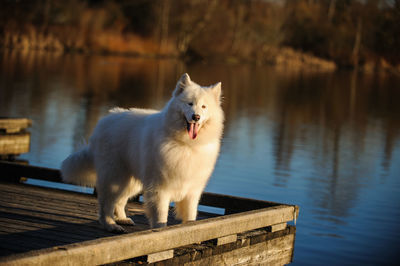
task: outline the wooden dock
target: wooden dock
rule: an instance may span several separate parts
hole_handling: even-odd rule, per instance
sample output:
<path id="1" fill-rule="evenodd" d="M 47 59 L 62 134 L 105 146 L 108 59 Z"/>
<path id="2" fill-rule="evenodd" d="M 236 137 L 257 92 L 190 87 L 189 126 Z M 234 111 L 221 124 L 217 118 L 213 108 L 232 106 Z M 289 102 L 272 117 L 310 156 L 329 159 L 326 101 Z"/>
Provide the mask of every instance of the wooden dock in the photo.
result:
<path id="1" fill-rule="evenodd" d="M 24 183 L 29 178 L 61 182 L 59 170 L 22 165 L 0 161 L 0 265 L 97 265 L 101 264 L 132 265 L 150 264 L 155 265 L 214 265 L 253 264 L 283 265 L 291 262 L 293 258 L 295 235 L 295 227 L 286 224 L 298 217 L 298 206 L 207 193 L 203 194 L 200 204 L 223 209 L 224 215 L 204 212 L 199 212 L 198 221 L 180 224 L 174 219 L 171 211 L 167 228 L 150 229 L 144 214 L 142 203 L 138 201 L 130 201 L 127 206 L 127 214 L 135 220 L 136 226 L 123 226 L 130 233 L 117 235 L 104 231 L 97 222 L 97 201 L 95 195 L 29 185 Z"/>
<path id="2" fill-rule="evenodd" d="M 25 130 L 32 125 L 32 120 L 25 118 L 0 118 L 0 159 L 4 158 L 6 159 L 13 158 L 17 155 L 28 152 L 30 144 L 30 133 Z"/>

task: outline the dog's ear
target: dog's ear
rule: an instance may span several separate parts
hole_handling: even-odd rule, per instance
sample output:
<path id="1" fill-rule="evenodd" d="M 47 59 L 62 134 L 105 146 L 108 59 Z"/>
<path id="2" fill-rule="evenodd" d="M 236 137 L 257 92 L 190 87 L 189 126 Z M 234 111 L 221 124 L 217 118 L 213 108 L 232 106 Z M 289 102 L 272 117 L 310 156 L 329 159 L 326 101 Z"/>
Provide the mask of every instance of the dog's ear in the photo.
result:
<path id="1" fill-rule="evenodd" d="M 188 74 L 186 73 L 184 73 L 178 81 L 175 89 L 173 93 L 174 98 L 175 97 L 182 93 L 185 88 L 192 82 Z"/>
<path id="2" fill-rule="evenodd" d="M 214 85 L 212 85 L 210 89 L 214 95 L 215 99 L 216 99 L 217 103 L 220 103 L 221 97 L 221 82 L 219 82 Z"/>

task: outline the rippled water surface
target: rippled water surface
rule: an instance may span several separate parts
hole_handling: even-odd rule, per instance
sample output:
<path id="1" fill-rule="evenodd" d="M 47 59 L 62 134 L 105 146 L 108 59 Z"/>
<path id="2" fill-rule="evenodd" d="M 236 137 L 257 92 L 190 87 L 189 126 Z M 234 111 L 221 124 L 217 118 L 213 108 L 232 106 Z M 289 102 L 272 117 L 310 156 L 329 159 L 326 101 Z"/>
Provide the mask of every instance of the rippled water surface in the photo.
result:
<path id="1" fill-rule="evenodd" d="M 169 98 L 178 77 L 187 71 L 194 81 L 206 86 L 222 80 L 224 97 L 223 105 L 226 116 L 225 132 L 220 157 L 213 175 L 206 190 L 221 193 L 300 205 L 300 214 L 297 224 L 294 265 L 373 265 L 396 264 L 395 258 L 400 248 L 400 140 L 400 79 L 385 75 L 371 75 L 343 72 L 326 74 L 271 69 L 266 67 L 213 65 L 186 65 L 176 61 L 76 55 L 63 56 L 59 55 L 2 53 L 0 57 L 0 116 L 29 117 L 34 121 L 31 131 L 31 151 L 21 157 L 36 165 L 58 168 L 64 158 L 88 139 L 97 121 L 113 106 L 155 108 L 161 108 Z"/>

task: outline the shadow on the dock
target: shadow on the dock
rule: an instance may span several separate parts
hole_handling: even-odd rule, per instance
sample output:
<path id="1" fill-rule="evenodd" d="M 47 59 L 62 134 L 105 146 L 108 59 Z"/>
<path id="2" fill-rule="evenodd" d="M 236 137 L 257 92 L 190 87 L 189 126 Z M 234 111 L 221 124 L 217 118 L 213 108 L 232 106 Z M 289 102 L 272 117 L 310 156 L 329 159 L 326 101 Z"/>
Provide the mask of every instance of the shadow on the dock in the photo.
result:
<path id="1" fill-rule="evenodd" d="M 0 256 L 9 255 L 15 253 L 26 252 L 32 250 L 36 250 L 80 242 L 100 238 L 115 236 L 115 234 L 105 231 L 97 221 L 89 220 L 85 223 L 80 223 L 61 221 L 58 219 L 74 219 L 75 217 L 68 215 L 58 214 L 56 219 L 45 218 L 50 214 L 45 212 L 35 212 L 35 215 L 21 214 L 30 211 L 22 208 L 12 208 L 12 211 L 4 210 L 0 211 L 0 217 L 1 221 L 0 228 L 1 233 L 0 238 Z M 149 229 L 146 219 L 144 215 L 135 215 L 130 217 L 135 220 L 136 226 L 123 226 L 128 233 Z"/>

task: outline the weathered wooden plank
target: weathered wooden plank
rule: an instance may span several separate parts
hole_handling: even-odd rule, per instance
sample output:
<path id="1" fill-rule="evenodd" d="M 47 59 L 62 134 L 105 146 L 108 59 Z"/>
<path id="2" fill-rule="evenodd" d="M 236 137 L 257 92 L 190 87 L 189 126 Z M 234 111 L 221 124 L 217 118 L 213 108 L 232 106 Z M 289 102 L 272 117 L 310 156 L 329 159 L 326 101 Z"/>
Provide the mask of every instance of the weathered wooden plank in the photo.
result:
<path id="1" fill-rule="evenodd" d="M 284 230 L 286 228 L 287 224 L 286 222 L 284 223 L 277 224 L 275 225 L 271 225 L 270 228 L 271 232 L 275 232 L 277 231 Z"/>
<path id="2" fill-rule="evenodd" d="M 0 130 L 4 130 L 7 133 L 14 133 L 19 132 L 24 129 L 31 126 L 32 125 L 32 121 L 31 119 L 23 118 L 0 118 Z"/>
<path id="3" fill-rule="evenodd" d="M 0 154 L 7 155 L 16 155 L 24 153 L 29 152 L 30 142 L 30 133 L 21 133 L 17 134 L 7 135 L 0 134 Z"/>
<path id="4" fill-rule="evenodd" d="M 98 237 L 110 236 L 113 234 L 106 234 L 102 233 L 104 230 L 93 231 L 81 229 L 79 226 L 69 225 L 65 223 L 60 223 L 57 225 L 46 223 L 36 222 L 24 220 L 19 220 L 11 219 L 7 217 L 2 217 L 0 213 L 0 225 L 4 232 L 10 233 L 12 231 L 8 228 L 14 228 L 20 231 L 17 232 L 23 233 L 27 231 L 33 231 L 44 230 L 48 233 L 56 236 L 56 239 L 60 237 L 64 239 L 68 239 L 68 243 L 71 243 L 71 240 L 76 241 L 80 240 L 81 241 L 89 240 L 95 238 L 97 232 Z"/>
<path id="5" fill-rule="evenodd" d="M 172 258 L 174 255 L 174 250 L 172 249 L 170 250 L 168 250 L 160 252 L 149 254 L 147 257 L 147 261 L 148 263 L 152 263 L 168 259 Z"/>
<path id="6" fill-rule="evenodd" d="M 34 192 L 26 193 L 27 189 L 31 188 L 31 186 L 15 185 L 13 186 L 20 186 L 25 188 L 23 193 L 13 192 L 3 189 L 6 185 L 0 185 L 0 205 L 2 201 L 6 204 L 12 203 L 26 206 L 30 206 L 34 209 L 38 208 L 44 210 L 66 213 L 73 213 L 78 216 L 82 215 L 84 217 L 88 216 L 97 219 L 98 211 L 98 207 L 97 200 L 91 196 L 90 199 L 90 203 L 85 197 L 81 200 L 76 201 L 76 199 L 72 194 L 71 196 L 75 201 L 70 200 L 70 198 L 60 198 L 59 192 L 53 190 L 52 193 L 45 193 L 45 194 Z M 128 204 L 127 211 L 130 214 L 144 214 L 143 204 L 133 202 Z M 11 186 L 7 188 L 11 190 Z"/>
<path id="7" fill-rule="evenodd" d="M 4 207 L 19 208 L 23 206 L 33 212 L 38 212 L 45 213 L 49 212 L 53 214 L 57 214 L 65 216 L 84 218 L 92 220 L 97 220 L 97 213 L 88 208 L 87 212 L 83 209 L 78 208 L 75 210 L 72 208 L 67 208 L 63 209 L 53 203 L 49 203 L 48 206 L 42 203 L 33 201 L 27 202 L 17 201 L 13 202 L 4 200 L 0 198 L 0 205 Z"/>
<path id="8" fill-rule="evenodd" d="M 294 206 L 276 206 L 269 208 L 230 215 L 229 218 L 225 216 L 178 225 L 168 227 L 160 229 L 148 230 L 140 232 L 103 239 L 88 241 L 78 244 L 67 245 L 57 250 L 53 249 L 42 250 L 39 254 L 35 252 L 31 252 L 17 256 L 10 256 L 0 260 L 0 264 L 15 265 L 41 265 L 45 264 L 50 265 L 56 263 L 59 265 L 65 265 L 77 263 L 89 265 L 109 263 L 135 257 L 158 252 L 189 244 L 238 233 L 287 221 L 293 220 Z"/>
<path id="9" fill-rule="evenodd" d="M 77 204 L 90 205 L 97 206 L 97 199 L 93 195 L 85 194 L 77 192 L 61 190 L 30 185 L 9 183 L 2 183 L 0 187 L 0 192 L 6 192 L 10 194 L 14 194 L 15 196 L 20 197 L 27 196 L 28 193 L 29 196 L 37 198 L 39 200 L 46 200 L 63 201 L 69 204 Z M 26 192 L 29 190 L 29 193 Z"/>
<path id="10" fill-rule="evenodd" d="M 98 224 L 97 219 L 92 219 L 82 218 L 75 216 L 64 215 L 28 210 L 30 209 L 18 208 L 9 208 L 0 206 L 0 217 L 5 217 L 5 218 L 25 220 L 32 222 L 43 223 L 48 224 L 53 226 L 64 227 L 67 229 L 72 226 L 76 229 L 80 228 L 85 231 L 94 233 L 104 231 L 100 225 Z"/>
<path id="11" fill-rule="evenodd" d="M 31 216 L 31 214 L 38 213 L 42 215 L 38 217 L 47 218 L 51 218 L 45 214 L 53 215 L 51 217 L 58 217 L 57 221 L 58 220 L 63 220 L 63 218 L 67 217 L 70 219 L 72 218 L 85 221 L 92 221 L 97 219 L 97 215 L 94 213 L 83 214 L 83 211 L 78 211 L 74 213 L 72 209 L 64 210 L 50 207 L 48 208 L 42 203 L 37 202 L 33 202 L 27 203 L 16 201 L 17 202 L 12 201 L 8 201 L 0 198 L 0 208 L 5 212 L 18 214 L 23 215 Z"/>
<path id="12" fill-rule="evenodd" d="M 73 242 L 77 242 L 83 240 L 80 238 L 76 238 L 72 236 L 68 236 L 68 238 L 64 238 L 68 235 L 64 234 L 60 234 L 59 232 L 53 231 L 50 229 L 39 228 L 35 228 L 31 226 L 27 226 L 19 224 L 14 224 L 6 223 L 0 220 L 0 226 L 7 231 L 9 236 L 17 237 L 23 233 L 25 237 L 28 236 L 32 239 L 39 241 L 44 240 L 49 241 L 53 241 L 55 245 L 59 245 L 68 244 Z"/>
<path id="13" fill-rule="evenodd" d="M 257 209 L 280 205 L 280 204 L 273 202 L 264 201 L 244 198 L 233 196 L 217 194 L 213 193 L 205 192 L 202 196 L 199 204 L 212 207 L 225 208 L 225 214 L 239 213 L 240 212 Z"/>
<path id="14" fill-rule="evenodd" d="M 0 211 L 0 220 L 7 219 L 11 220 L 15 223 L 19 223 L 24 222 L 34 224 L 40 224 L 44 227 L 50 226 L 52 230 L 66 233 L 67 234 L 75 234 L 84 237 L 88 239 L 92 239 L 100 237 L 112 236 L 115 235 L 104 230 L 99 226 L 82 225 L 77 223 L 71 223 L 63 221 L 57 221 L 48 219 L 42 216 L 40 217 L 36 217 L 24 215 L 20 215 L 11 213 L 7 213 Z M 6 233 L 8 233 L 4 227 L 3 230 Z"/>
<path id="15" fill-rule="evenodd" d="M 97 217 L 97 211 L 98 205 L 88 205 L 76 203 L 63 202 L 62 200 L 55 200 L 48 198 L 39 198 L 31 195 L 25 196 L 12 197 L 3 192 L 6 195 L 0 195 L 0 202 L 3 202 L 5 204 L 15 204 L 22 205 L 36 209 L 54 210 L 55 212 L 70 213 L 83 214 L 81 215 L 86 216 Z"/>
<path id="16" fill-rule="evenodd" d="M 278 238 L 240 248 L 227 252 L 199 259 L 195 261 L 184 263 L 183 265 L 191 266 L 204 265 L 284 265 L 290 263 L 292 259 L 294 237 L 293 233 L 285 236 Z"/>
<path id="17" fill-rule="evenodd" d="M 233 235 L 224 236 L 217 239 L 216 244 L 219 245 L 224 245 L 228 243 L 236 242 L 237 238 L 237 234 L 231 234 Z"/>
<path id="18" fill-rule="evenodd" d="M 247 251 L 241 248 L 249 246 L 251 242 L 257 244 L 275 239 L 284 237 L 290 234 L 295 235 L 295 227 L 289 225 L 286 229 L 276 232 L 271 232 L 266 228 L 257 229 L 238 234 L 238 240 L 234 243 L 230 243 L 218 246 L 212 241 L 207 241 L 200 243 L 179 247 L 174 250 L 174 257 L 155 265 L 186 265 L 194 262 L 195 265 L 229 265 L 220 260 L 213 261 L 212 258 L 207 263 L 208 257 L 215 256 L 225 253 L 227 254 L 234 250 L 241 250 L 237 253 Z M 141 257 L 140 257 L 116 263 L 115 265 L 126 265 L 137 266 L 145 263 L 145 258 Z M 262 241 L 254 241 L 254 238 L 259 238 L 262 236 Z M 254 252 L 253 256 L 257 259 L 259 254 Z M 244 265 L 236 262 L 232 265 Z M 242 259 L 246 255 L 242 254 Z M 249 264 L 252 265 L 261 265 L 259 264 Z M 293 247 L 292 250 L 291 248 L 293 255 Z"/>

